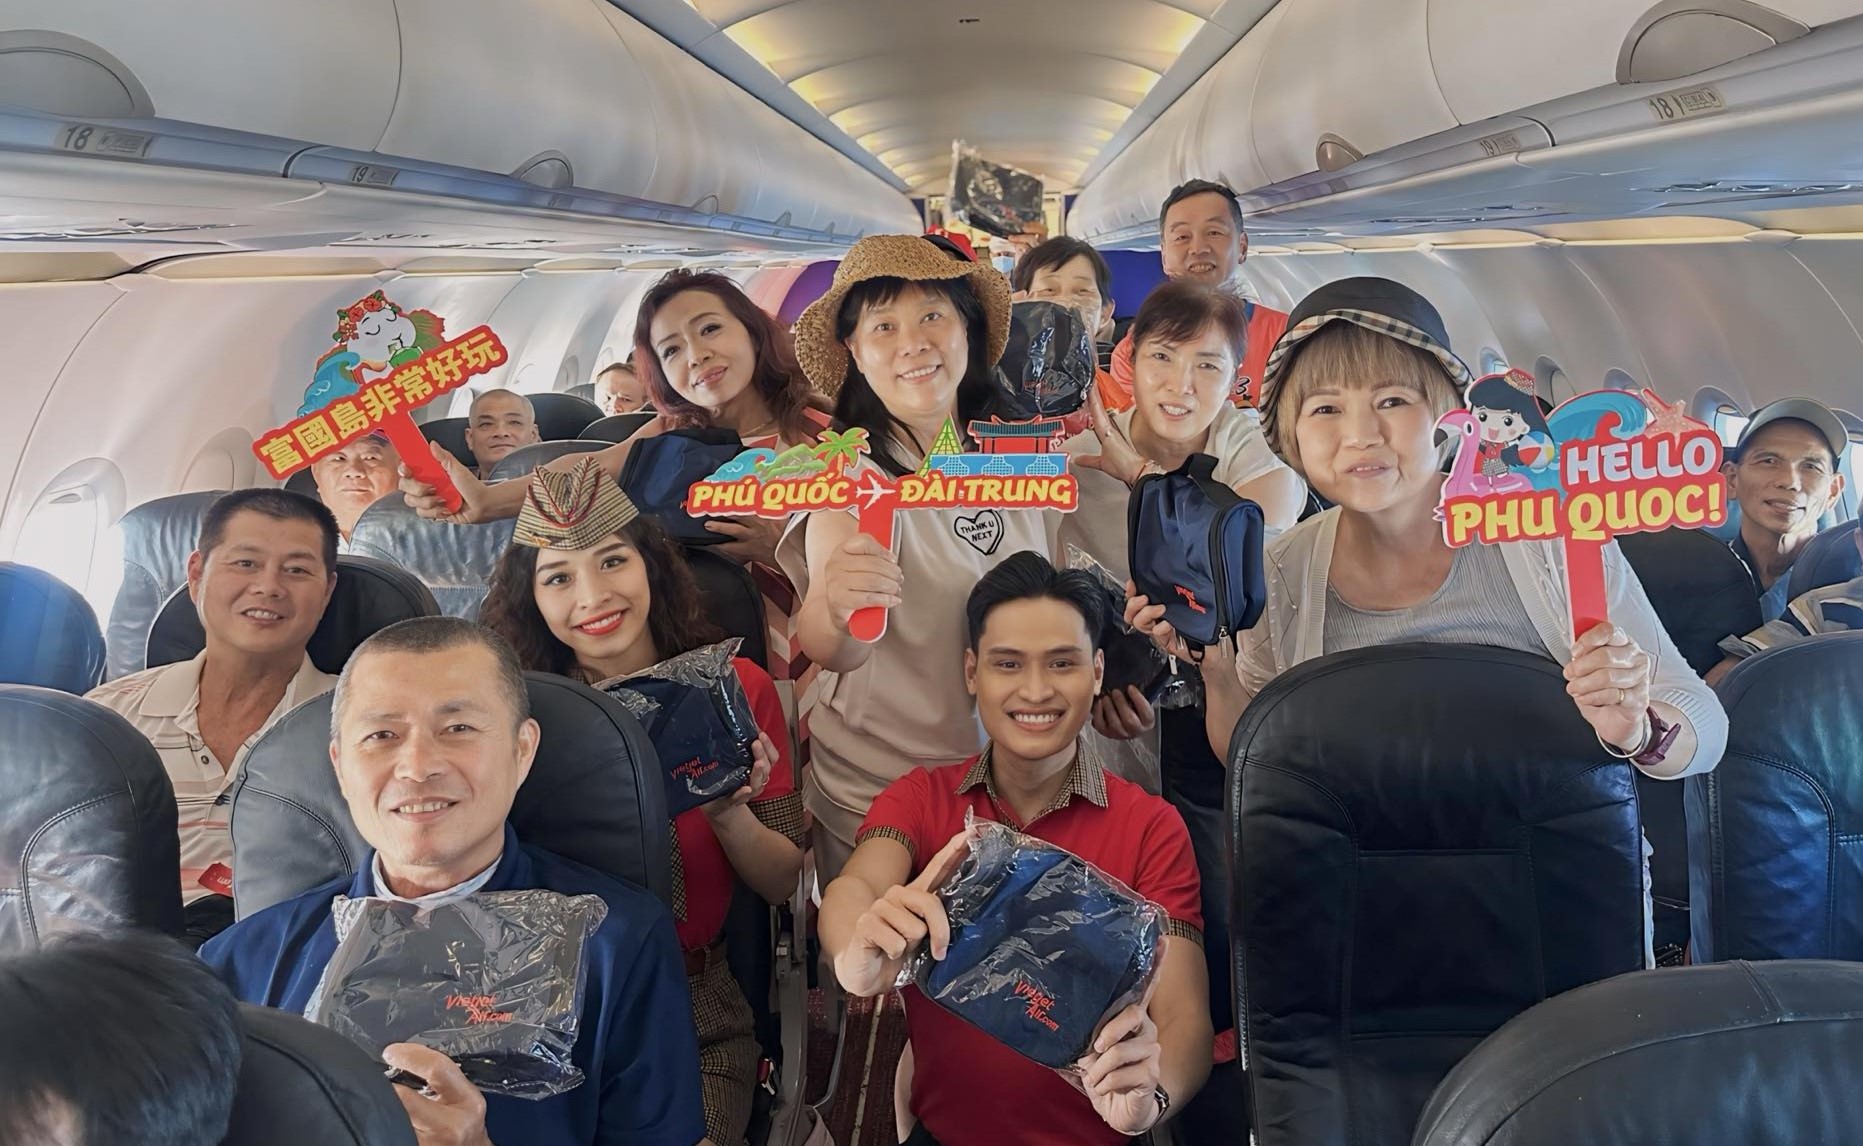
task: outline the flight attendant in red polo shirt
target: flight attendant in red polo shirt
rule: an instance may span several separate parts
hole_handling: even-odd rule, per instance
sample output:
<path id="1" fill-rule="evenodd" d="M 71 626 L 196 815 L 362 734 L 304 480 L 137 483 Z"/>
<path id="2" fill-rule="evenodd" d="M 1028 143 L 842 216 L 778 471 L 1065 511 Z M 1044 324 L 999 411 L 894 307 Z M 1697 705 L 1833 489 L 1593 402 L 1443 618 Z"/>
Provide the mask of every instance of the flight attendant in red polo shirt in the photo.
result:
<path id="1" fill-rule="evenodd" d="M 887 788 L 873 803 L 848 864 L 824 893 L 818 929 L 844 989 L 869 997 L 891 989 L 907 953 L 929 938 L 933 957 L 943 957 L 949 925 L 932 888 L 961 853 L 966 813 L 1011 825 L 1081 856 L 1166 909 L 1170 919 L 1157 985 L 1147 1003 L 1135 1004 L 1110 1020 L 1079 1067 L 1084 1091 L 928 1001 L 913 987 L 903 991 L 913 1060 L 909 1106 L 917 1125 L 907 1142 L 943 1146 L 1012 1142 L 1048 1146 L 1117 1143 L 1153 1128 L 1195 1093 L 1210 1072 L 1212 1041 L 1200 931 L 1198 874 L 1187 830 L 1171 805 L 1102 770 L 1079 746 L 1102 675 L 1100 590 L 1085 573 L 1057 571 L 1044 557 L 1023 551 L 984 575 L 968 598 L 966 676 L 990 741 L 981 755 L 959 765 L 913 771 Z"/>

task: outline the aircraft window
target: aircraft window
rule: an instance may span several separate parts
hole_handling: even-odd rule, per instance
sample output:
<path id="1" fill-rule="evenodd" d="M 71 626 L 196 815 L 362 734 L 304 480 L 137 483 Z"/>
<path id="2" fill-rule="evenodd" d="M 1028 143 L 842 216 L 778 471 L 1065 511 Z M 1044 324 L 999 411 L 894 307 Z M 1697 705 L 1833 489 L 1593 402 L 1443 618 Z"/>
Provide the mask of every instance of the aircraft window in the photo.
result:
<path id="1" fill-rule="evenodd" d="M 1484 347 L 1481 352 L 1481 373 L 1485 376 L 1504 372 L 1507 368 L 1507 362 L 1498 351 L 1490 347 Z"/>
<path id="2" fill-rule="evenodd" d="M 1608 389 L 1633 392 L 1639 388 L 1633 377 L 1624 370 L 1613 368 L 1606 372 L 1603 382 L 1603 386 Z"/>
<path id="3" fill-rule="evenodd" d="M 1750 417 L 1729 406 L 1721 406 L 1715 411 L 1712 421 L 1713 426 L 1725 445 L 1730 447 L 1735 443 L 1750 421 Z"/>
<path id="4" fill-rule="evenodd" d="M 93 459 L 65 471 L 51 483 L 26 516 L 14 550 L 15 561 L 47 571 L 83 594 L 100 617 L 106 616 L 122 579 L 122 540 L 116 521 L 120 517 L 123 481 L 119 472 L 109 463 Z"/>

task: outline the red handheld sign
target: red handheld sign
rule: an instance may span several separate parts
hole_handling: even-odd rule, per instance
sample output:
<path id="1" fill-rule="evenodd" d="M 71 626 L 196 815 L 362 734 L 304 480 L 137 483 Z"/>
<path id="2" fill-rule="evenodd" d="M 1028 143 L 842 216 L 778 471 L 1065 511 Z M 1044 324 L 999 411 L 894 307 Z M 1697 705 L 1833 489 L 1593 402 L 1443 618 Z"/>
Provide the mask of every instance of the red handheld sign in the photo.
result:
<path id="1" fill-rule="evenodd" d="M 460 508 L 461 497 L 411 417 L 411 412 L 506 362 L 507 350 L 488 326 L 480 326 L 453 340 L 443 340 L 443 319 L 427 310 L 406 311 L 377 291 L 340 312 L 334 340 L 339 344 L 320 359 L 297 418 L 263 435 L 253 444 L 254 453 L 274 478 L 280 479 L 373 432 L 386 435 L 412 476 L 436 489 L 449 513 Z"/>

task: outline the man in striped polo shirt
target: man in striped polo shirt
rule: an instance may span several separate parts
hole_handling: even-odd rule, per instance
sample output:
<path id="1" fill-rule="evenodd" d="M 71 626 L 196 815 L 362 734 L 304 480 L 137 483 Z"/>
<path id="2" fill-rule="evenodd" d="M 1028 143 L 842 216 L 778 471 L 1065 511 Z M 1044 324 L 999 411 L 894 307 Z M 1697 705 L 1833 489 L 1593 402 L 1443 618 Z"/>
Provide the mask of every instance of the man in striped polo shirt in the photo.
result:
<path id="1" fill-rule="evenodd" d="M 279 489 L 245 489 L 222 496 L 209 507 L 188 566 L 188 588 L 205 632 L 205 651 L 188 661 L 149 669 L 102 685 L 88 697 L 122 715 L 152 742 L 173 784 L 178 804 L 181 869 L 179 874 L 190 942 L 197 946 L 232 922 L 231 784 L 252 744 L 293 707 L 332 688 L 336 680 L 315 668 L 305 650 L 336 585 L 337 524 L 329 509 L 310 497 Z"/>

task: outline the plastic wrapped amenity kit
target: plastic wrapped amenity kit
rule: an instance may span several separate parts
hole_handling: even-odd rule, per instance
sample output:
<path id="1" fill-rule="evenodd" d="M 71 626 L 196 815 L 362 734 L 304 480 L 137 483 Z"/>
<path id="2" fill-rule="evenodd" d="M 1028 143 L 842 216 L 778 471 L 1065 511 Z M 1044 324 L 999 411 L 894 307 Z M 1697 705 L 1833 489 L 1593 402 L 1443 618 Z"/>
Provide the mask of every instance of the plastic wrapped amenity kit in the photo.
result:
<path id="1" fill-rule="evenodd" d="M 664 771 L 669 815 L 673 817 L 735 792 L 747 782 L 753 765 L 752 747 L 760 732 L 733 662 L 742 640 L 734 638 L 668 659 L 634 675 L 604 682 L 602 686 L 640 720 L 654 745 Z"/>
<path id="2" fill-rule="evenodd" d="M 608 912 L 600 897 L 529 890 L 482 893 L 427 909 L 387 899 L 336 897 L 332 910 L 338 945 L 305 1012 L 308 1019 L 345 1036 L 379 1059 L 385 1046 L 410 1041 L 439 1051 L 455 1061 L 469 1081 L 486 1093 L 537 1100 L 566 1092 L 585 1081 L 571 1061 L 586 987 L 585 946 Z"/>
<path id="3" fill-rule="evenodd" d="M 974 149 L 957 140 L 953 144 L 953 176 L 946 207 L 948 217 L 973 229 L 1001 238 L 1010 238 L 1036 230 L 1044 220 L 1044 183 L 1039 177 L 1015 168 L 990 162 Z"/>
<path id="4" fill-rule="evenodd" d="M 915 984 L 927 998 L 1030 1059 L 1056 1070 L 1068 1070 L 1087 1052 L 1104 1023 L 1145 996 L 1157 972 L 1166 924 L 1166 911 L 1070 852 L 996 822 L 974 821 L 970 852 L 937 890 L 950 924 L 951 938 L 945 959 L 937 960 L 923 947 L 903 967 L 899 985 Z"/>
<path id="5" fill-rule="evenodd" d="M 1061 417 L 1075 413 L 1085 404 L 1097 371 L 1097 357 L 1087 325 L 1075 309 L 1048 300 L 1025 300 L 1014 304 L 1008 342 L 999 366 L 1011 418 L 1024 420 Z"/>

